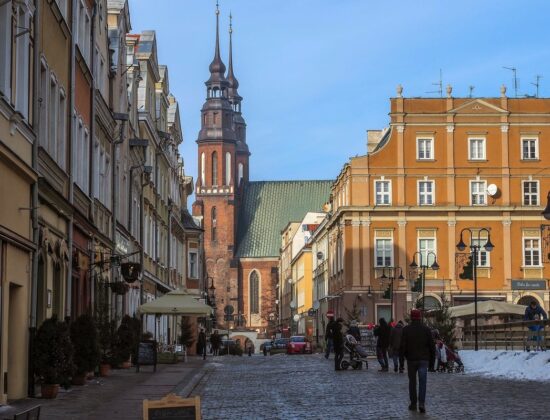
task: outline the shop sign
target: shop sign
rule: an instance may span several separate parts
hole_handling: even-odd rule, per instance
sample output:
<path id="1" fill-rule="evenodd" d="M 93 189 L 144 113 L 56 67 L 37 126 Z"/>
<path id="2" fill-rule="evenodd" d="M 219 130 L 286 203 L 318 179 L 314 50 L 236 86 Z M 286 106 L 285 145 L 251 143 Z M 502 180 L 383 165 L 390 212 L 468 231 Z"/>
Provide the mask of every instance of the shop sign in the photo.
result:
<path id="1" fill-rule="evenodd" d="M 117 253 L 124 255 L 128 254 L 129 244 L 129 243 L 128 239 L 124 237 L 118 232 L 116 232 L 115 243 L 116 241 L 116 249 Z"/>
<path id="2" fill-rule="evenodd" d="M 546 290 L 547 282 L 546 280 L 512 280 L 511 285 L 513 290 Z"/>

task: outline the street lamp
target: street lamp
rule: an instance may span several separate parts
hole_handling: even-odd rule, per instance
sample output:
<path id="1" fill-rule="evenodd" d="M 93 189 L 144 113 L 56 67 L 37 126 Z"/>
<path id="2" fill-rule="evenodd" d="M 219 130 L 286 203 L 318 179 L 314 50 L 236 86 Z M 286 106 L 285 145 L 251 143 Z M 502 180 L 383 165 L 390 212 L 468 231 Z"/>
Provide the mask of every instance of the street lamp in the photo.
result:
<path id="1" fill-rule="evenodd" d="M 482 248 L 481 243 L 481 232 L 487 232 L 487 239 L 483 247 L 487 252 L 491 252 L 495 248 L 490 239 L 490 231 L 486 228 L 477 229 L 477 239 L 475 236 L 475 231 L 471 228 L 463 228 L 460 234 L 460 239 L 456 246 L 457 249 L 462 252 L 466 249 L 466 245 L 463 240 L 463 234 L 465 231 L 470 233 L 470 245 L 469 245 L 471 254 L 473 271 L 474 291 L 474 325 L 475 347 L 475 351 L 478 351 L 478 309 L 477 302 L 478 298 L 477 275 L 477 261 L 480 249 Z"/>
<path id="2" fill-rule="evenodd" d="M 403 271 L 401 267 L 393 267 L 387 266 L 389 267 L 383 267 L 383 272 L 380 278 L 382 280 L 390 279 L 390 291 L 391 313 L 391 321 L 395 320 L 394 307 L 394 281 L 396 278 L 401 281 L 405 279 L 403 275 Z M 390 277 L 386 276 L 385 270 L 388 269 Z M 398 271 L 400 275 L 396 277 Z"/>
<path id="3" fill-rule="evenodd" d="M 418 251 L 413 254 L 413 260 L 409 266 L 412 270 L 416 270 L 420 268 L 422 271 L 422 315 L 424 318 L 425 306 L 425 287 L 426 279 L 425 277 L 427 268 L 430 268 L 435 271 L 439 270 L 440 266 L 437 262 L 437 255 L 432 251 L 428 251 L 424 253 Z M 430 256 L 433 256 L 434 262 L 429 266 L 428 263 Z M 417 253 L 419 257 L 419 264 L 417 264 L 416 259 Z"/>

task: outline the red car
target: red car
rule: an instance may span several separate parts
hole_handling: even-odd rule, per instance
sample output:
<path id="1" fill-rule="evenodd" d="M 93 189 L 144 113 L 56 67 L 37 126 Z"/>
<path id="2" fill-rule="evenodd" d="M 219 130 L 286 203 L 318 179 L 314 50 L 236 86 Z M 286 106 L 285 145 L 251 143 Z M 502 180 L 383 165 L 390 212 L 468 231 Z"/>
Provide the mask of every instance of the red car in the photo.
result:
<path id="1" fill-rule="evenodd" d="M 287 346 L 287 354 L 306 354 L 304 353 L 312 354 L 312 346 L 310 341 L 306 337 L 302 336 L 292 336 Z"/>

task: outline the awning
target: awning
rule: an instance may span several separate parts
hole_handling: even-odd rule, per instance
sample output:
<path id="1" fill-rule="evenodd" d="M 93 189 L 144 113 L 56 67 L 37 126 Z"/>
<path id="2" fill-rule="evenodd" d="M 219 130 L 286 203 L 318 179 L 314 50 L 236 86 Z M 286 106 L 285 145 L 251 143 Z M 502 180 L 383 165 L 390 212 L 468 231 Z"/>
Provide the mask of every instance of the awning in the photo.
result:
<path id="1" fill-rule="evenodd" d="M 524 315 L 526 306 L 491 300 L 487 300 L 485 301 L 478 301 L 477 308 L 478 306 L 478 316 L 507 315 Z M 455 306 L 449 308 L 449 313 L 452 318 L 473 317 L 475 312 L 475 303 L 470 303 L 468 304 Z"/>
<path id="2" fill-rule="evenodd" d="M 199 301 L 200 297 L 199 295 L 193 295 L 184 290 L 177 290 L 168 293 L 150 302 L 141 305 L 138 309 L 138 314 L 165 314 L 191 316 L 198 316 L 200 317 L 212 315 L 212 308 L 209 306 Z"/>

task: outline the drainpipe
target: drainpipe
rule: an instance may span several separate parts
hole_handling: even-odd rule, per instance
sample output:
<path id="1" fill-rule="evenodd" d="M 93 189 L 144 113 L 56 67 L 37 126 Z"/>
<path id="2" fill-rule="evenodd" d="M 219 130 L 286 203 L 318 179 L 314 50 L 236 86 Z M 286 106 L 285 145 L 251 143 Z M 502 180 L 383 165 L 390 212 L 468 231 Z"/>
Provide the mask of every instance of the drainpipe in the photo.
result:
<path id="1" fill-rule="evenodd" d="M 29 329 L 28 360 L 28 387 L 27 392 L 30 397 L 35 397 L 34 366 L 34 361 L 32 355 L 34 347 L 34 338 L 36 333 L 37 321 L 36 316 L 38 273 L 38 254 L 40 246 L 38 215 L 39 198 L 38 183 L 38 179 L 32 184 L 31 191 L 31 214 L 33 242 L 35 246 L 32 256 L 32 267 L 30 283 L 31 295 L 30 306 Z M 33 54 L 34 66 L 32 99 L 33 97 L 33 125 L 35 133 L 35 137 L 32 148 L 32 167 L 35 172 L 38 172 L 38 155 L 40 120 L 40 111 L 41 101 L 39 102 L 38 97 L 41 69 L 39 49 L 41 29 L 40 27 L 41 7 L 41 1 L 35 1 L 35 10 L 33 18 L 34 32 L 35 36 Z"/>
<path id="2" fill-rule="evenodd" d="M 96 122 L 96 99 L 95 84 L 96 82 L 93 70 L 95 66 L 95 26 L 94 24 L 98 6 L 94 5 L 92 14 L 91 37 L 91 57 L 90 61 L 91 65 L 91 75 L 92 83 L 90 103 L 91 110 L 90 125 L 90 159 L 89 172 L 90 176 L 89 183 L 90 209 L 90 219 L 93 220 L 95 212 L 95 181 L 94 177 L 95 151 L 94 142 L 95 144 Z M 93 264 L 95 260 L 95 235 L 91 234 L 90 237 L 90 264 Z M 95 277 L 94 275 L 93 299 L 91 306 L 95 306 Z"/>
<path id="3" fill-rule="evenodd" d="M 121 120 L 120 127 L 119 139 L 113 142 L 112 165 L 113 163 L 112 192 L 112 230 L 113 254 L 116 254 L 116 241 L 117 219 L 119 189 L 117 164 L 118 160 L 117 154 L 119 145 L 123 143 L 124 137 L 125 120 Z M 111 264 L 111 282 L 113 282 L 115 278 L 115 273 L 117 269 L 114 265 Z M 118 302 L 119 298 L 115 294 L 115 319 L 118 313 Z"/>

